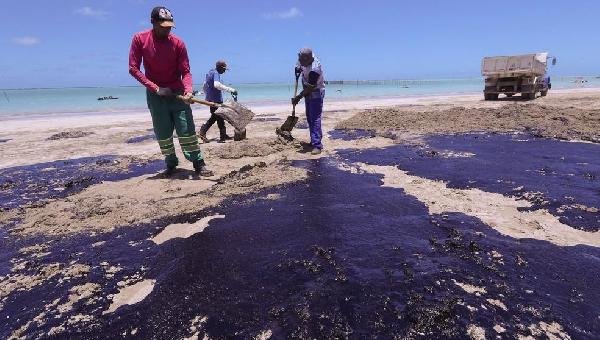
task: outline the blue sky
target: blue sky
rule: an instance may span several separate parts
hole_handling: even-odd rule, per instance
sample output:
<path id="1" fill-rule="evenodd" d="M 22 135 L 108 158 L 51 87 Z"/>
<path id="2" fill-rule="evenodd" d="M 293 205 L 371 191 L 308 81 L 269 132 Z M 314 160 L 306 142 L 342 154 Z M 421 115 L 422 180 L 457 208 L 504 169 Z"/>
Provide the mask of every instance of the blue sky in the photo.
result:
<path id="1" fill-rule="evenodd" d="M 173 11 L 177 27 L 173 32 L 186 42 L 195 83 L 200 83 L 206 71 L 212 67 L 216 59 L 223 58 L 229 61 L 232 70 L 226 74 L 226 82 L 279 82 L 290 81 L 297 50 L 303 46 L 311 46 L 322 60 L 328 79 L 369 79 L 446 78 L 478 77 L 481 57 L 488 55 L 499 55 L 546 51 L 558 57 L 558 65 L 551 71 L 555 75 L 600 75 L 600 65 L 597 61 L 600 49 L 596 35 L 600 30 L 600 1 L 586 1 L 530 0 L 522 3 L 474 0 L 450 1 L 304 0 L 253 1 L 249 0 L 209 1 L 174 0 L 160 2 L 143 0 L 49 1 L 3 1 L 2 9 L 4 28 L 0 33 L 2 52 L 0 59 L 0 88 L 133 85 L 137 82 L 128 74 L 127 61 L 132 34 L 150 27 L 149 14 L 153 6 L 164 5 Z"/>

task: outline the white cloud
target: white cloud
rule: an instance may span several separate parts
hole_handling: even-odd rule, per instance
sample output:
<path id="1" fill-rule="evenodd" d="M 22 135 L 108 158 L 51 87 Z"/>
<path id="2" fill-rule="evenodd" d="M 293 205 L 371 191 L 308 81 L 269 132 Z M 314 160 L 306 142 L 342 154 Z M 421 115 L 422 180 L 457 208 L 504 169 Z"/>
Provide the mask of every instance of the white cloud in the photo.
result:
<path id="1" fill-rule="evenodd" d="M 75 10 L 75 14 L 76 13 L 83 16 L 93 17 L 99 19 L 104 19 L 108 13 L 104 11 L 103 11 L 86 6 Z"/>
<path id="2" fill-rule="evenodd" d="M 40 39 L 36 37 L 31 37 L 28 36 L 24 37 L 17 37 L 12 39 L 12 42 L 16 44 L 26 46 L 30 46 L 35 45 L 40 43 Z"/>
<path id="3" fill-rule="evenodd" d="M 263 14 L 263 18 L 268 19 L 290 19 L 298 17 L 300 17 L 304 14 L 296 7 L 293 7 L 288 10 L 283 11 L 279 12 L 275 12 L 267 13 Z"/>

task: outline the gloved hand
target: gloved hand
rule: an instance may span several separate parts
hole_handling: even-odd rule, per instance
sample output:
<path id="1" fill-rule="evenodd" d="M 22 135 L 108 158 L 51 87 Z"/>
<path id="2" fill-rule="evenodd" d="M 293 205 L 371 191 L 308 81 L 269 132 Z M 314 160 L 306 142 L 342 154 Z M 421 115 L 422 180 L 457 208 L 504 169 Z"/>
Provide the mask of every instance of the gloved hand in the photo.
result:
<path id="1" fill-rule="evenodd" d="M 295 69 L 295 74 L 296 78 L 298 78 L 302 72 L 302 68 L 300 66 L 296 66 Z"/>
<path id="2" fill-rule="evenodd" d="M 157 91 L 155 92 L 160 96 L 172 96 L 173 94 L 172 90 L 169 88 L 167 88 L 159 87 Z"/>
<path id="3" fill-rule="evenodd" d="M 298 96 L 294 97 L 291 99 L 292 105 L 296 106 L 300 101 L 302 99 L 302 95 L 296 95 Z"/>
<path id="4" fill-rule="evenodd" d="M 185 93 L 183 96 L 182 100 L 186 103 L 191 104 L 194 102 L 191 99 L 193 98 L 193 94 L 191 93 Z"/>

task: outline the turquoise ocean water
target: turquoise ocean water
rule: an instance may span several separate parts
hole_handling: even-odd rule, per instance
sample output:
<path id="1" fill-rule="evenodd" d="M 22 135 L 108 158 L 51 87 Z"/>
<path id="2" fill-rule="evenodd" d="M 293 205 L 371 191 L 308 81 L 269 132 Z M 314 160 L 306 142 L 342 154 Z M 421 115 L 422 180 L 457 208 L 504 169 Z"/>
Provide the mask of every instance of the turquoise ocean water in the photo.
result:
<path id="1" fill-rule="evenodd" d="M 43 114 L 62 113 L 111 112 L 145 109 L 145 89 L 140 86 L 132 87 L 65 88 L 41 89 L 12 89 L 0 90 L 0 116 L 17 116 Z M 336 101 L 384 97 L 414 97 L 434 95 L 467 94 L 481 93 L 483 88 L 483 79 L 479 78 L 472 79 L 416 80 L 362 81 L 346 81 L 342 84 L 336 83 L 328 84 L 326 90 L 326 100 Z M 239 101 L 249 105 L 263 105 L 283 103 L 287 103 L 293 92 L 293 84 L 230 84 L 239 90 Z M 596 77 L 556 77 L 552 79 L 553 89 L 586 88 L 600 87 L 600 78 Z M 98 97 L 117 97 L 120 99 L 98 101 Z M 195 85 L 194 89 L 200 89 L 201 85 Z"/>

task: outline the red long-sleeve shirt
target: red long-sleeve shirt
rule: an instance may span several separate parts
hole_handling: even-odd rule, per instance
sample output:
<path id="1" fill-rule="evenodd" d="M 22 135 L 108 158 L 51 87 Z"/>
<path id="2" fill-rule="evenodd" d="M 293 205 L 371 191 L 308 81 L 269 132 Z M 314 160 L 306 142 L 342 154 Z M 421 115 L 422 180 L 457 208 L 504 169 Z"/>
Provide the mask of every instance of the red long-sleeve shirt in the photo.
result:
<path id="1" fill-rule="evenodd" d="M 192 78 L 186 46 L 182 40 L 171 33 L 166 39 L 157 39 L 150 28 L 150 30 L 137 33 L 133 36 L 129 57 L 129 73 L 147 88 L 154 92 L 160 87 L 168 87 L 175 91 L 179 90 L 185 93 L 192 93 Z M 143 60 L 145 74 L 141 72 L 140 67 Z"/>

